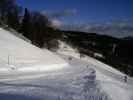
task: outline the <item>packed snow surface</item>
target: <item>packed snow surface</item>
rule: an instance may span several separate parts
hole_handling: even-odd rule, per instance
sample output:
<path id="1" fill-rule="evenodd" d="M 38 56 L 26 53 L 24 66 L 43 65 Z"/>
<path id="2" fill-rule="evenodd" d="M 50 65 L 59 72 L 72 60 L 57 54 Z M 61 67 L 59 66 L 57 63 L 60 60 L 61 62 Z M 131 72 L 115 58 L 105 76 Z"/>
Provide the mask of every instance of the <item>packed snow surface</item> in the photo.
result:
<path id="1" fill-rule="evenodd" d="M 0 38 L 0 45 L 4 47 L 3 48 L 1 47 L 3 51 L 0 52 L 2 56 L 0 62 L 1 66 L 0 81 L 0 100 L 133 100 L 133 82 L 131 78 L 127 76 L 127 82 L 125 82 L 124 78 L 124 74 L 114 69 L 109 66 L 98 61 L 90 57 L 85 56 L 82 58 L 80 58 L 79 54 L 74 51 L 70 50 L 65 50 L 65 52 L 64 53 L 63 49 L 59 50 L 57 54 L 50 53 L 49 51 L 45 50 L 43 51 L 25 42 L 20 39 L 13 36 L 6 31 L 5 31 L 1 29 L 0 31 L 0 35 L 2 35 Z M 48 66 L 45 68 L 50 68 L 52 71 L 46 70 L 46 69 L 42 71 L 38 70 L 34 71 L 30 68 L 36 68 L 38 66 L 43 67 L 43 64 Z M 10 66 L 13 70 L 9 70 L 9 72 L 3 74 L 4 70 L 5 69 L 1 69 Z M 24 69 L 23 73 L 18 72 L 20 71 L 14 70 L 17 67 L 17 69 L 22 70 L 21 68 L 29 68 L 29 70 L 31 70 L 27 72 L 27 69 Z M 13 57 L 15 59 L 13 61 L 9 61 L 10 63 L 12 62 L 12 64 L 7 64 L 4 62 L 8 62 L 7 58 L 10 59 L 8 58 Z M 61 68 L 60 70 L 53 70 L 51 69 L 57 69 L 61 66 L 64 66 L 65 63 L 66 67 L 61 67 Z M 6 56 L 7 51 L 13 56 L 8 57 L 8 55 Z M 1 32 L 5 33 L 7 35 L 3 36 Z M 4 48 L 8 47 L 6 45 L 11 48 L 4 49 Z M 8 41 L 2 41 L 2 39 L 5 40 L 5 39 Z M 21 48 L 23 52 L 21 54 Z M 47 61 L 44 60 L 47 58 Z M 71 48 L 66 48 L 69 49 Z M 60 56 L 55 56 L 58 55 Z"/>
<path id="2" fill-rule="evenodd" d="M 27 71 L 37 71 L 50 70 L 59 69 L 65 67 L 67 65 L 66 61 L 65 61 L 58 56 L 52 53 L 45 49 L 43 50 L 40 49 L 21 39 L 12 34 L 8 31 L 4 30 L 5 29 L 0 28 L 0 72 L 4 72 L 17 71 L 23 72 Z"/>
<path id="3" fill-rule="evenodd" d="M 109 72 L 103 69 L 97 69 L 97 67 L 102 67 L 97 64 L 93 63 L 90 64 L 89 62 L 85 61 L 72 57 L 72 60 L 68 60 L 69 56 L 65 55 L 59 55 L 64 59 L 69 62 L 69 66 L 57 71 L 47 72 L 41 73 L 33 72 L 28 74 L 22 75 L 17 74 L 13 76 L 10 75 L 4 76 L 9 78 L 11 79 L 6 80 L 0 82 L 0 99 L 3 100 L 133 100 L 133 85 L 129 83 L 131 82 L 130 81 L 126 83 L 121 78 L 117 78 L 117 74 L 114 73 L 115 76 L 116 74 L 116 78 L 108 73 Z"/>

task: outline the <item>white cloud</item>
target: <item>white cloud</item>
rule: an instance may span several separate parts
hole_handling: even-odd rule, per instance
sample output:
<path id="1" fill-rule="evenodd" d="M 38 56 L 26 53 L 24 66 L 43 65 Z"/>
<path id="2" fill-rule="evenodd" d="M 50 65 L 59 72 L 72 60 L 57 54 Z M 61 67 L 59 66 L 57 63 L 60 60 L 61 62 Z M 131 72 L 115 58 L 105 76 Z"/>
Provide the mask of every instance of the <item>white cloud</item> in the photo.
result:
<path id="1" fill-rule="evenodd" d="M 59 21 L 61 20 L 53 19 L 51 22 L 52 26 L 57 27 L 59 27 L 63 25 L 63 22 Z"/>

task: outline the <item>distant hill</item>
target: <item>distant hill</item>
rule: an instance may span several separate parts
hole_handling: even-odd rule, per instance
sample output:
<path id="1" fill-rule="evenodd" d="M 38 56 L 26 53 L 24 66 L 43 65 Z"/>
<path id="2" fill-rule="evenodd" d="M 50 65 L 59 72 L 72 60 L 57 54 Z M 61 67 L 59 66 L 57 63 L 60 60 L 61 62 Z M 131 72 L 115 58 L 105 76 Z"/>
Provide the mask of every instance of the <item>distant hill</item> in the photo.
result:
<path id="1" fill-rule="evenodd" d="M 80 24 L 64 25 L 60 28 L 63 30 L 65 30 L 78 31 L 90 33 L 96 33 L 100 34 L 104 35 L 103 34 L 119 38 L 123 38 L 129 36 L 133 36 L 133 26 L 132 22 L 124 21 L 111 21 L 107 23 L 96 23 Z"/>

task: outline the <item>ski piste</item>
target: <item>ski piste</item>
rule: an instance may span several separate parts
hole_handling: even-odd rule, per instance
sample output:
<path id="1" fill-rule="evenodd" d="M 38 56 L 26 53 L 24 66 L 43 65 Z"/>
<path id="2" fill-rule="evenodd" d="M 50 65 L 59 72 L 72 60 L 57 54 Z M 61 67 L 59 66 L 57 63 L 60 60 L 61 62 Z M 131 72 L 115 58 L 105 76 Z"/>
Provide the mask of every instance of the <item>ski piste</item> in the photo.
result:
<path id="1" fill-rule="evenodd" d="M 99 61 L 87 56 L 80 58 L 79 54 L 71 47 L 66 50 L 61 50 L 64 48 L 60 48 L 56 54 L 52 52 L 44 49 L 42 50 L 19 38 L 14 35 L 10 32 L 0 28 L 0 47 L 1 45 L 0 54 L 0 99 L 3 100 L 16 100 L 14 99 L 21 100 L 133 100 L 133 79 L 127 76 L 127 83 L 124 79 L 125 75 L 117 70 Z M 65 43 L 62 44 L 66 45 Z"/>

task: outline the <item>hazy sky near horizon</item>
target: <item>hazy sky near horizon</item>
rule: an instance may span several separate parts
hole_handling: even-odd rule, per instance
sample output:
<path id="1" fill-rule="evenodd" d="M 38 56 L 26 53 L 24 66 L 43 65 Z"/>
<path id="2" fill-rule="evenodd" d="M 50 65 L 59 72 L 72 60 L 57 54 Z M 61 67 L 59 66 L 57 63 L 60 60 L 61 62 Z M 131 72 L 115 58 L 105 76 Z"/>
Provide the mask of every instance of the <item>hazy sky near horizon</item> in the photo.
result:
<path id="1" fill-rule="evenodd" d="M 126 20 L 133 21 L 133 0 L 17 0 L 17 4 L 18 4 L 23 7 L 29 8 L 31 10 L 35 11 L 39 11 L 50 15 L 53 16 L 54 19 L 56 19 L 60 20 L 65 23 L 82 23 L 95 22 L 97 23 L 102 22 L 106 22 L 112 20 Z"/>

